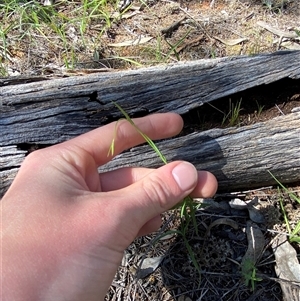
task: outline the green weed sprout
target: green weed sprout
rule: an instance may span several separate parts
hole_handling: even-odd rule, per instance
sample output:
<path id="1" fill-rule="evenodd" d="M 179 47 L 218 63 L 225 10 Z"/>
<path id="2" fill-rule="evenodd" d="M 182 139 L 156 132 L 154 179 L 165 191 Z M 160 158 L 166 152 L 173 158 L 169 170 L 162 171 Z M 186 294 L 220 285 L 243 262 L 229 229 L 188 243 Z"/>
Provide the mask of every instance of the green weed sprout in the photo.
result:
<path id="1" fill-rule="evenodd" d="M 190 224 L 192 223 L 194 227 L 196 233 L 198 236 L 198 230 L 195 213 L 198 208 L 199 204 L 195 204 L 193 200 L 190 196 L 187 196 L 176 206 L 172 209 L 180 208 L 181 227 L 180 230 L 172 230 L 168 231 L 158 238 L 156 241 L 163 236 L 171 234 L 178 234 L 182 236 L 190 258 L 200 275 L 200 268 L 198 262 L 197 262 L 193 251 L 186 237 L 188 230 Z M 143 138 L 155 152 L 159 157 L 164 164 L 168 163 L 165 157 L 161 152 L 153 141 L 145 134 L 139 129 L 126 112 L 122 107 L 115 102 L 112 102 L 117 108 L 124 116 L 125 118 L 135 129 Z M 113 139 L 108 152 L 108 156 L 113 155 L 114 151 L 115 140 L 117 129 L 117 122 L 116 125 Z"/>
<path id="2" fill-rule="evenodd" d="M 256 99 L 257 109 L 257 116 L 260 116 L 264 108 L 264 106 L 259 104 L 257 100 Z"/>
<path id="3" fill-rule="evenodd" d="M 176 50 L 176 48 L 182 44 L 187 37 L 191 31 L 192 30 L 188 30 L 186 34 L 176 43 L 173 45 L 170 43 L 165 39 L 165 42 L 169 45 L 171 49 L 169 51 L 166 56 L 165 63 L 170 56 L 173 51 L 176 58 L 178 62 L 179 60 L 180 62 L 180 58 L 179 55 Z"/>
<path id="4" fill-rule="evenodd" d="M 231 103 L 231 98 L 230 101 L 230 112 L 228 113 L 229 115 L 229 124 L 230 126 L 234 126 L 239 124 L 240 113 L 241 109 L 241 105 L 242 99 L 236 104 Z"/>
<path id="5" fill-rule="evenodd" d="M 245 282 L 246 287 L 247 286 L 251 285 L 251 290 L 254 291 L 255 289 L 255 283 L 258 281 L 262 281 L 262 278 L 258 278 L 256 275 L 256 271 L 257 269 L 255 265 L 252 261 L 252 260 L 248 258 L 242 262 L 242 275 Z"/>
<path id="6" fill-rule="evenodd" d="M 281 211 L 282 211 L 283 216 L 287 229 L 289 236 L 289 241 L 292 242 L 300 243 L 300 221 L 297 223 L 293 231 L 291 228 L 290 223 L 283 204 L 283 200 L 281 196 L 279 199 Z M 295 194 L 290 191 L 269 171 L 268 170 L 269 173 L 272 177 L 277 183 L 281 188 L 284 191 L 289 195 L 289 197 L 295 201 L 300 204 L 300 200 Z M 279 186 L 278 188 L 278 192 L 280 196 L 281 195 Z"/>

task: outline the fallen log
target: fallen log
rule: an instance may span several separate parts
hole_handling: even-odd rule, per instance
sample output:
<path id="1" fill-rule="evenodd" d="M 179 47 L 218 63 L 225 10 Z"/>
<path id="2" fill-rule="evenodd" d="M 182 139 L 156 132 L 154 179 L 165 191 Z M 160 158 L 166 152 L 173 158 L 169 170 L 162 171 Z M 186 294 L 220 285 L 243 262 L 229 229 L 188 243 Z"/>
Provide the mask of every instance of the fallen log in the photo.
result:
<path id="1" fill-rule="evenodd" d="M 96 74 L 86 76 L 47 80 L 43 77 L 26 80 L 0 79 L 0 132 L 0 196 L 8 188 L 29 148 L 33 145 L 50 145 L 61 142 L 122 117 L 111 101 L 116 101 L 132 116 L 148 115 L 147 113 L 172 111 L 182 114 L 207 102 L 261 85 L 273 82 L 283 78 L 300 78 L 300 70 L 299 65 L 300 51 L 284 51 L 282 52 L 249 57 L 226 58 L 211 60 L 205 60 L 137 70 Z M 219 181 L 221 190 L 247 189 L 274 183 L 265 170 L 270 169 L 284 183 L 300 180 L 298 151 L 299 139 L 295 129 L 299 127 L 299 116 L 297 112 L 283 117 L 271 125 L 267 123 L 255 125 L 251 128 L 230 129 L 224 130 L 217 129 L 200 133 L 196 133 L 164 142 L 161 146 L 169 160 L 181 159 L 191 161 L 199 168 L 210 170 L 215 173 Z M 120 156 L 106 168 L 120 167 L 129 162 L 146 166 L 159 166 L 158 160 L 150 150 L 146 151 L 142 148 L 137 148 Z M 136 159 L 138 152 L 144 153 L 139 162 L 126 157 L 135 152 Z"/>
<path id="2" fill-rule="evenodd" d="M 266 186 L 276 184 L 268 172 L 269 171 L 274 175 L 283 183 L 292 183 L 300 180 L 300 155 L 299 151 L 300 143 L 299 137 L 300 119 L 300 112 L 296 112 L 287 115 L 278 117 L 268 121 L 238 128 L 214 129 L 202 132 L 194 133 L 157 143 L 157 145 L 168 161 L 181 160 L 186 160 L 192 163 L 199 169 L 209 170 L 217 177 L 219 184 L 219 189 L 223 191 L 228 191 L 248 189 Z M 125 166 L 134 166 L 157 167 L 163 165 L 157 155 L 151 150 L 149 146 L 141 146 L 133 148 L 129 151 L 118 156 L 112 161 L 105 165 L 101 170 L 110 170 Z"/>

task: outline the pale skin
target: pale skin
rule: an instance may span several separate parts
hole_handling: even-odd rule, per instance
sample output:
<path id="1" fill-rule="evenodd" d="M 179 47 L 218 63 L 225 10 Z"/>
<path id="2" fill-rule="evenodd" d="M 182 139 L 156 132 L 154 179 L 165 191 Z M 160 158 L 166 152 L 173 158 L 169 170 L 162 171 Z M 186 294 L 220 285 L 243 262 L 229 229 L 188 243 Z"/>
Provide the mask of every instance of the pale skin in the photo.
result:
<path id="1" fill-rule="evenodd" d="M 116 126 L 112 123 L 63 143 L 31 153 L 24 161 L 13 183 L 1 201 L 1 300 L 5 301 L 68 300 L 72 301 L 81 300 L 103 300 L 122 258 L 124 250 L 137 236 L 147 234 L 158 229 L 161 224 L 160 214 L 171 208 L 188 195 L 195 197 L 209 197 L 215 194 L 218 182 L 210 172 L 198 171 L 190 163 L 178 161 L 167 164 L 158 169 L 136 168 L 125 168 L 110 172 L 98 174 L 97 168 L 113 158 L 107 156 Z M 174 136 L 182 130 L 183 122 L 179 115 L 168 113 L 152 115 L 134 120 L 135 124 L 152 139 L 160 139 Z M 127 121 L 118 122 L 114 156 L 129 148 L 145 141 Z"/>

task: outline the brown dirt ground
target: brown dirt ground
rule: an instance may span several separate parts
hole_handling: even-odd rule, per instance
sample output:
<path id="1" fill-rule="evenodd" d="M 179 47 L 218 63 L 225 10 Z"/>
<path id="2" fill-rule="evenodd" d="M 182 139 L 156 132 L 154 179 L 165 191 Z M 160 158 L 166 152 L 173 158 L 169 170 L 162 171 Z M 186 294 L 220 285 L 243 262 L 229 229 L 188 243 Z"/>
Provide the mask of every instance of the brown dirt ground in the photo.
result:
<path id="1" fill-rule="evenodd" d="M 300 3 L 296 1 L 284 1 L 282 7 L 277 0 L 269 6 L 263 5 L 261 0 L 255 1 L 227 1 L 215 0 L 215 5 L 210 9 L 210 1 L 166 1 L 154 1 L 149 9 L 145 8 L 132 18 L 112 28 L 109 36 L 113 37 L 109 43 L 115 43 L 128 40 L 142 36 L 150 36 L 155 38 L 151 42 L 135 47 L 128 47 L 114 50 L 121 56 L 128 56 L 139 57 L 139 61 L 148 64 L 154 61 L 153 55 L 158 56 L 157 49 L 161 50 L 162 61 L 190 60 L 237 55 L 251 55 L 264 52 L 270 52 L 287 47 L 299 48 L 299 42 L 292 45 L 279 43 L 279 37 L 273 33 L 257 25 L 257 21 L 263 21 L 275 28 L 288 32 L 292 31 L 300 26 L 299 14 L 300 10 Z M 236 39 L 244 39 L 239 44 Z M 169 28 L 179 22 L 175 27 Z M 170 49 L 175 49 L 176 53 Z"/>
<path id="2" fill-rule="evenodd" d="M 257 207 L 264 218 L 264 222 L 258 224 L 265 237 L 265 249 L 257 264 L 257 274 L 261 281 L 256 281 L 254 290 L 246 284 L 241 272 L 241 261 L 247 250 L 248 242 L 245 231 L 249 213 L 230 210 L 226 207 L 214 209 L 204 207 L 197 215 L 198 234 L 193 226 L 188 230 L 187 238 L 201 269 L 201 276 L 197 273 L 181 237 L 177 235 L 153 244 L 154 235 L 137 239 L 125 253 L 124 260 L 114 283 L 107 296 L 107 300 L 178 300 L 182 301 L 199 300 L 284 300 L 280 285 L 276 280 L 274 256 L 270 246 L 275 235 L 272 231 L 286 231 L 279 205 L 279 198 L 283 198 L 285 207 L 294 224 L 299 220 L 300 206 L 287 195 L 280 195 L 275 187 L 269 187 L 240 194 L 243 200 L 252 200 L 257 197 Z M 157 36 L 161 37 L 161 50 L 165 59 L 170 51 L 170 45 L 175 45 L 188 33 L 185 39 L 175 47 L 176 51 L 165 61 L 182 60 L 191 60 L 236 55 L 251 55 L 264 52 L 271 52 L 284 48 L 277 36 L 256 24 L 260 20 L 284 31 L 289 31 L 293 28 L 299 28 L 300 1 L 286 1 L 283 5 L 268 7 L 264 6 L 261 1 L 219 1 L 211 9 L 209 1 L 153 1 L 149 10 L 145 9 L 135 17 L 136 22 L 126 21 L 127 26 L 131 27 L 132 32 L 156 37 L 150 44 L 116 50 L 122 56 L 138 56 L 143 64 L 151 64 L 151 57 L 157 48 Z M 239 116 L 235 124 L 241 126 L 267 120 L 276 116 L 290 113 L 293 108 L 300 106 L 300 81 L 285 79 L 276 83 L 247 90 L 226 99 L 221 99 L 205 105 L 184 115 L 185 125 L 185 132 L 196 131 L 228 126 L 229 122 L 230 108 L 241 101 Z M 143 279 L 139 279 L 138 274 L 140 260 L 145 257 L 163 256 L 164 260 L 156 271 Z M 227 225 L 220 225 L 212 230 L 208 237 L 206 228 L 217 220 L 225 217 L 233 220 L 239 225 L 236 230 Z M 115 29 L 114 42 L 129 40 L 128 33 L 120 34 L 120 25 Z M 217 195 L 218 203 L 227 202 L 237 195 Z M 178 230 L 180 222 L 177 218 L 164 227 Z M 247 41 L 234 45 L 228 45 L 230 40 L 247 37 Z M 290 187 L 299 197 L 300 187 L 296 183 Z M 174 30 L 168 31 L 169 26 L 181 20 L 180 25 Z M 163 218 L 172 218 L 172 214 L 168 213 Z"/>
<path id="3" fill-rule="evenodd" d="M 226 300 L 240 301 L 245 300 L 278 301 L 285 300 L 274 269 L 275 259 L 271 246 L 277 233 L 287 233 L 279 200 L 282 199 L 286 212 L 293 228 L 299 220 L 300 214 L 300 204 L 275 187 L 263 187 L 253 191 L 215 195 L 214 200 L 216 204 L 202 207 L 197 214 L 197 234 L 194 226 L 189 227 L 186 237 L 194 253 L 201 270 L 201 277 L 197 272 L 181 236 L 169 235 L 153 244 L 153 240 L 159 236 L 161 232 L 145 237 L 139 238 L 126 250 L 125 255 L 117 276 L 105 300 L 170 300 L 187 301 L 196 300 L 215 301 Z M 229 120 L 223 118 L 230 110 L 230 105 L 242 101 L 237 126 L 242 126 L 268 120 L 277 116 L 290 113 L 293 108 L 300 107 L 300 80 L 285 79 L 268 85 L 256 87 L 234 95 L 229 98 L 215 101 L 211 104 L 206 104 L 184 115 L 185 124 L 184 133 L 228 126 Z M 228 207 L 228 202 L 236 197 L 244 201 L 256 200 L 255 207 L 264 220 L 255 223 L 261 230 L 265 239 L 263 253 L 256 263 L 257 271 L 257 276 L 260 280 L 256 282 L 253 290 L 250 284 L 246 285 L 241 270 L 242 257 L 246 254 L 249 242 L 246 232 L 246 226 L 251 214 L 245 210 L 235 210 Z M 140 265 L 141 259 L 164 256 L 160 267 L 145 278 L 139 278 Z M 163 231 L 180 229 L 180 219 L 177 214 L 168 212 L 163 216 L 164 222 Z M 300 183 L 291 183 L 289 189 L 294 192 L 296 196 L 300 197 Z M 236 230 L 222 221 L 225 217 L 237 224 Z M 208 236 L 207 229 L 217 221 L 221 222 L 217 227 L 213 227 Z M 299 255 L 299 248 L 298 244 L 293 245 Z M 258 103 L 264 109 L 258 113 Z M 297 300 L 290 298 L 286 300 Z"/>
<path id="4" fill-rule="evenodd" d="M 120 16 L 115 5 L 108 4 L 107 9 L 111 17 L 111 27 L 106 27 L 106 20 L 94 18 L 88 26 L 83 40 L 77 26 L 70 23 L 64 29 L 69 48 L 66 49 L 61 37 L 48 26 L 40 26 L 40 30 L 35 30 L 24 24 L 22 29 L 26 34 L 21 35 L 16 31 L 9 32 L 7 36 L 7 59 L 2 58 L 0 53 L 0 61 L 9 71 L 10 75 L 24 75 L 51 74 L 62 75 L 91 72 L 106 68 L 119 69 L 137 67 L 127 59 L 131 59 L 144 66 L 179 61 L 241 55 L 251 55 L 285 49 L 300 49 L 300 43 L 298 38 L 279 37 L 278 30 L 287 34 L 295 34 L 295 30 L 300 30 L 300 1 L 296 0 L 185 0 L 179 1 L 163 0 L 133 0 L 133 5 Z M 66 16 L 72 19 L 73 13 L 82 4 L 76 0 L 70 1 L 56 0 L 54 8 L 61 16 Z M 120 42 L 135 41 L 137 45 L 117 46 Z M 267 30 L 256 22 L 264 22 L 272 28 Z M 18 23 L 19 19 L 12 14 L 10 21 Z M 74 69 L 70 70 L 65 66 L 67 60 Z M 49 15 L 55 21 L 55 17 L 49 8 Z M 144 43 L 143 38 L 152 38 Z M 35 13 L 39 14 L 38 6 Z M 103 28 L 104 32 L 100 35 Z"/>
<path id="5" fill-rule="evenodd" d="M 193 226 L 189 228 L 186 236 L 200 266 L 201 277 L 194 267 L 181 237 L 177 235 L 168 235 L 154 244 L 153 240 L 157 234 L 139 238 L 126 250 L 122 264 L 108 293 L 106 300 L 176 300 L 180 301 L 203 300 L 207 301 L 234 300 L 263 300 L 283 300 L 283 295 L 274 270 L 274 256 L 270 245 L 275 235 L 273 231 L 286 231 L 278 200 L 282 198 L 290 220 L 295 225 L 300 217 L 300 205 L 283 192 L 279 193 L 275 187 L 266 187 L 259 190 L 225 195 L 217 195 L 215 199 L 220 206 L 203 206 L 197 215 L 198 234 Z M 135 0 L 132 6 L 121 19 L 106 30 L 97 49 L 75 46 L 76 58 L 75 70 L 69 71 L 62 67 L 63 63 L 61 49 L 40 43 L 40 49 L 31 49 L 30 43 L 17 46 L 13 49 L 9 49 L 13 59 L 7 63 L 9 68 L 18 74 L 26 75 L 35 74 L 50 74 L 54 77 L 94 72 L 100 68 L 111 68 L 115 69 L 136 68 L 132 64 L 117 57 L 129 57 L 144 66 L 149 66 L 161 63 L 240 55 L 251 55 L 285 49 L 300 49 L 299 39 L 280 37 L 275 31 L 281 30 L 286 33 L 294 33 L 294 29 L 300 30 L 300 0 L 222 0 L 208 1 L 192 0 L 188 1 L 150 0 L 144 5 Z M 251 89 L 228 98 L 214 101 L 184 115 L 185 131 L 203 130 L 218 127 L 228 126 L 229 119 L 223 117 L 230 113 L 231 105 L 241 101 L 241 106 L 236 125 L 241 126 L 267 120 L 281 114 L 287 114 L 295 107 L 300 107 L 300 81 L 285 79 L 276 83 Z M 236 197 L 245 200 L 256 200 L 255 207 L 263 214 L 264 222 L 258 224 L 265 237 L 265 250 L 256 265 L 258 278 L 254 290 L 246 284 L 241 273 L 240 263 L 248 248 L 246 225 L 250 213 L 246 210 L 234 210 L 223 204 Z M 143 279 L 136 277 L 140 260 L 145 257 L 161 256 L 165 257 L 157 270 Z M 180 220 L 176 214 L 168 212 L 164 216 L 164 231 L 180 228 Z M 135 46 L 119 47 L 114 44 L 130 40 L 138 40 L 144 37 L 153 37 L 150 41 Z M 207 229 L 216 219 L 225 218 L 233 220 L 239 226 L 235 229 L 223 222 L 212 228 L 208 236 Z M 99 33 L 99 29 L 95 23 L 88 33 L 91 37 Z M 258 25 L 257 21 L 262 21 L 274 28 L 273 32 Z M 56 7 L 61 12 L 68 9 L 68 5 L 64 2 Z M 291 185 L 291 189 L 300 197 L 300 186 Z"/>

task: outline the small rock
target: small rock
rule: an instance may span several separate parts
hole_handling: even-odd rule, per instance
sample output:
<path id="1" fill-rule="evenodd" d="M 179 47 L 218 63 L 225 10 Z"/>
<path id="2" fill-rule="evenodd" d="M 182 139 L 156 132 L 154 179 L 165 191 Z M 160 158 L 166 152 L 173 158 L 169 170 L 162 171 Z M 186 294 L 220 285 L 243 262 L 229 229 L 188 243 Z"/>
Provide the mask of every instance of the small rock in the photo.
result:
<path id="1" fill-rule="evenodd" d="M 149 258 L 145 258 L 142 262 L 141 266 L 136 275 L 138 279 L 142 279 L 153 273 L 159 266 L 162 261 L 164 257 L 165 256 L 159 256 L 157 257 Z"/>
<path id="2" fill-rule="evenodd" d="M 238 198 L 236 198 L 229 201 L 229 203 L 230 207 L 237 210 L 242 210 L 247 209 L 247 203 L 244 201 Z"/>

